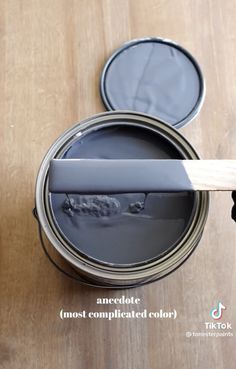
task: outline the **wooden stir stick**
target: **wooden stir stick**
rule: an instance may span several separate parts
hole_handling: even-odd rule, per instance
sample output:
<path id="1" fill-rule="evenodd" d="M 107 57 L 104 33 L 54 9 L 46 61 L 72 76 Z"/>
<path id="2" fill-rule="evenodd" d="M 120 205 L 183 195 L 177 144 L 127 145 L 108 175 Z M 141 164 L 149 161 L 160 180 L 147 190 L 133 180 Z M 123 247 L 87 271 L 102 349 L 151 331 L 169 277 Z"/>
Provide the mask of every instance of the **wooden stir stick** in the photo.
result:
<path id="1" fill-rule="evenodd" d="M 107 159 L 55 159 L 50 162 L 49 175 L 49 191 L 56 193 L 106 194 L 115 193 L 154 192 L 202 191 L 231 191 L 236 190 L 236 160 L 189 160 L 123 159 L 119 160 Z"/>

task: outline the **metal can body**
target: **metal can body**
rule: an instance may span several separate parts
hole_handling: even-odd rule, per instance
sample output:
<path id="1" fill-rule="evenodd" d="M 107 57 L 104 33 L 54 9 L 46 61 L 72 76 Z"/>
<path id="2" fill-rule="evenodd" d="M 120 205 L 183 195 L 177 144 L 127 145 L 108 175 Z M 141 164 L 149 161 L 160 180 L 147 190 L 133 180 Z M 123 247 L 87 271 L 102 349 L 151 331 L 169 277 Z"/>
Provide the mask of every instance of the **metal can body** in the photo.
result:
<path id="1" fill-rule="evenodd" d="M 40 224 L 47 238 L 54 247 L 76 270 L 82 278 L 100 286 L 118 286 L 122 287 L 140 285 L 156 280 L 165 276 L 177 268 L 185 261 L 195 248 L 200 240 L 208 214 L 209 196 L 208 192 L 195 192 L 195 205 L 193 210 L 188 228 L 183 236 L 177 243 L 173 249 L 159 257 L 148 262 L 122 266 L 114 264 L 101 263 L 84 255 L 77 252 L 66 240 L 60 233 L 53 217 L 50 205 L 48 185 L 48 173 L 50 160 L 61 157 L 75 141 L 96 130 L 102 129 L 109 126 L 115 126 L 121 124 L 133 127 L 141 127 L 159 135 L 165 139 L 171 145 L 179 151 L 184 159 L 199 159 L 198 155 L 185 138 L 174 128 L 150 116 L 138 113 L 121 111 L 117 111 L 109 113 L 103 113 L 88 119 L 74 126 L 61 135 L 51 147 L 42 162 L 38 175 L 36 185 L 36 208 Z"/>

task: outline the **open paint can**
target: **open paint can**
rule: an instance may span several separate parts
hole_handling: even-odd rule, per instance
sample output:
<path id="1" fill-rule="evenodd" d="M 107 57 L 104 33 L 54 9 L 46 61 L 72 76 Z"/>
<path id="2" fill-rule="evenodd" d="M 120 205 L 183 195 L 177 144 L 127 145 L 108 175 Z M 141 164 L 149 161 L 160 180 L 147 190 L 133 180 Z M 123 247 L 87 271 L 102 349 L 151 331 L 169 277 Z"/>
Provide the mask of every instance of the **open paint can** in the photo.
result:
<path id="1" fill-rule="evenodd" d="M 61 135 L 48 151 L 40 167 L 36 185 L 36 208 L 38 220 L 41 228 L 53 246 L 71 265 L 84 283 L 104 287 L 131 287 L 144 284 L 163 277 L 177 268 L 185 261 L 199 243 L 207 217 L 209 200 L 208 192 L 141 192 L 114 193 L 79 193 L 76 188 L 76 181 L 73 175 L 68 179 L 74 186 L 74 191 L 53 191 L 57 186 L 50 186 L 50 182 L 55 182 L 54 173 L 49 170 L 52 160 L 65 160 L 64 171 L 60 173 L 60 179 L 67 176 L 67 166 L 75 159 L 103 159 L 107 160 L 152 159 L 198 159 L 198 155 L 191 145 L 176 129 L 192 120 L 198 112 L 202 104 L 205 90 L 202 74 L 196 60 L 184 49 L 171 41 L 153 38 L 147 38 L 126 43 L 112 55 L 106 64 L 101 75 L 100 88 L 102 99 L 107 109 L 116 111 L 97 115 L 77 124 Z M 110 167 L 110 177 L 117 169 Z M 109 182 L 109 178 L 103 178 L 104 182 Z M 132 190 L 132 179 L 129 186 Z M 118 180 L 122 182 L 122 175 Z"/>
<path id="2" fill-rule="evenodd" d="M 100 286 L 132 286 L 149 282 L 165 276 L 184 262 L 197 245 L 201 237 L 207 216 L 209 197 L 207 192 L 148 193 L 129 193 L 101 195 L 97 194 L 82 194 L 53 193 L 49 191 L 49 166 L 52 159 L 144 159 L 198 159 L 198 155 L 186 139 L 173 127 L 150 116 L 140 113 L 116 111 L 95 116 L 76 125 L 67 131 L 51 146 L 40 167 L 36 188 L 36 206 L 39 222 L 48 239 L 56 249 L 77 271 L 82 278 Z"/>

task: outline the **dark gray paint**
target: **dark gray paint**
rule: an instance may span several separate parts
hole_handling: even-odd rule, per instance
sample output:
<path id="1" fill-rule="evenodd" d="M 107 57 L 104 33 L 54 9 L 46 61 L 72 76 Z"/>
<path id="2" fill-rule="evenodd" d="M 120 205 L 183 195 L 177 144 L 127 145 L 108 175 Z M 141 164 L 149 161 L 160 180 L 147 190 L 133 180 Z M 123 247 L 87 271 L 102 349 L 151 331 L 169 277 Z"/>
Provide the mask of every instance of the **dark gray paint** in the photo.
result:
<path id="1" fill-rule="evenodd" d="M 109 60 L 105 66 L 101 80 L 101 91 L 103 100 L 107 108 L 113 110 L 129 110 L 143 112 L 154 116 L 172 125 L 180 126 L 190 121 L 197 112 L 203 98 L 204 83 L 201 71 L 195 59 L 185 50 L 179 46 L 171 42 L 158 39 L 146 39 L 132 42 L 118 50 Z"/>
<path id="2" fill-rule="evenodd" d="M 61 193 L 92 193 L 101 194 L 124 193 L 151 192 L 165 192 L 188 191 L 192 191 L 193 188 L 181 160 L 143 160 L 125 159 L 121 160 L 95 159 L 90 160 L 88 159 L 63 159 L 61 160 L 55 159 L 50 162 L 49 177 L 49 188 L 50 192 Z"/>
<path id="3" fill-rule="evenodd" d="M 131 193 L 106 196 L 111 198 L 111 204 L 116 199 L 118 205 L 117 210 L 105 216 L 90 214 L 87 204 L 95 202 L 91 197 L 75 194 L 69 196 L 77 206 L 83 204 L 85 210 L 80 210 L 72 216 L 65 211 L 65 202 L 69 198 L 64 194 L 51 194 L 51 207 L 53 216 L 58 228 L 64 237 L 78 252 L 102 263 L 108 263 L 124 265 L 146 262 L 157 258 L 162 254 L 171 250 L 188 227 L 195 201 L 195 197 L 193 193 L 182 192 L 178 193 Z M 67 151 L 64 155 L 65 159 L 77 158 L 102 159 L 182 159 L 177 149 L 157 134 L 146 129 L 135 127 L 127 127 L 121 125 L 116 128 L 103 128 L 78 139 Z M 137 213 L 134 208 L 138 208 Z"/>

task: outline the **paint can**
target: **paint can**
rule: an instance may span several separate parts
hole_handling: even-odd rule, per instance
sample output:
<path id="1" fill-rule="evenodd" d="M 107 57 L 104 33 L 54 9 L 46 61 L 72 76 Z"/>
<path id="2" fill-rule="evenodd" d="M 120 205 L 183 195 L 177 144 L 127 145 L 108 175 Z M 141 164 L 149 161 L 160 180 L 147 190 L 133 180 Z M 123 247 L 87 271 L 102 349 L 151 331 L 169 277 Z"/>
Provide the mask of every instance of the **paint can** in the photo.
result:
<path id="1" fill-rule="evenodd" d="M 102 196 L 94 195 L 87 196 L 76 194 L 55 194 L 49 192 L 49 164 L 52 159 L 99 158 L 108 159 L 199 159 L 198 155 L 191 145 L 172 125 L 165 123 L 154 117 L 142 113 L 126 111 L 115 111 L 100 114 L 78 123 L 60 136 L 48 151 L 40 167 L 36 184 L 36 207 L 39 223 L 48 240 L 58 252 L 76 271 L 84 283 L 102 287 L 125 288 L 145 284 L 163 277 L 176 269 L 189 257 L 200 241 L 208 213 L 209 197 L 208 192 L 140 194 L 122 194 Z"/>

